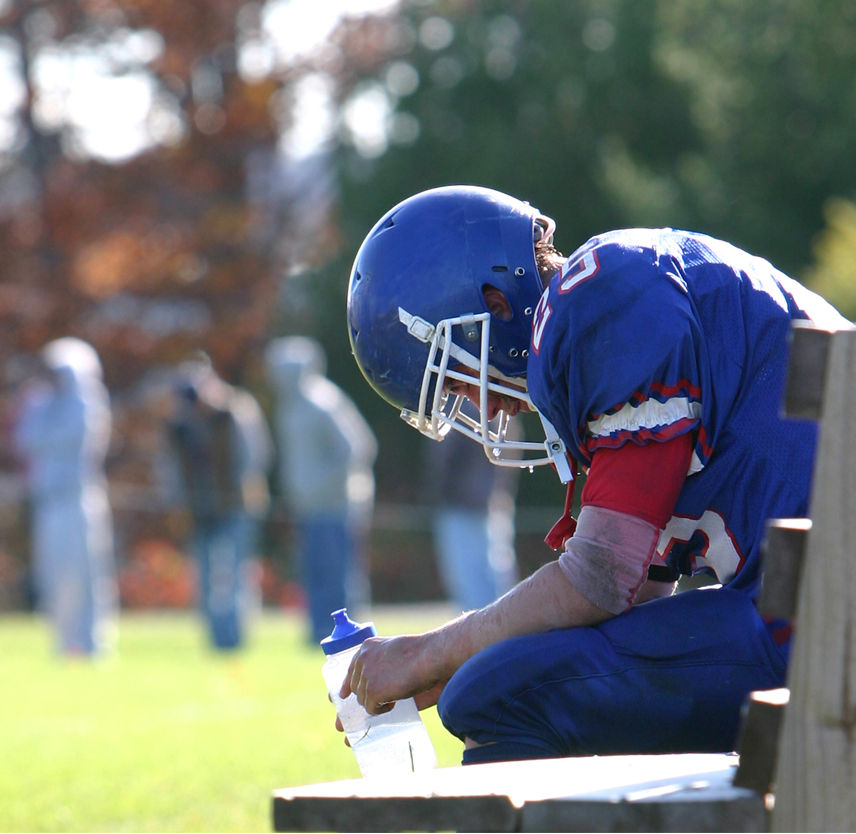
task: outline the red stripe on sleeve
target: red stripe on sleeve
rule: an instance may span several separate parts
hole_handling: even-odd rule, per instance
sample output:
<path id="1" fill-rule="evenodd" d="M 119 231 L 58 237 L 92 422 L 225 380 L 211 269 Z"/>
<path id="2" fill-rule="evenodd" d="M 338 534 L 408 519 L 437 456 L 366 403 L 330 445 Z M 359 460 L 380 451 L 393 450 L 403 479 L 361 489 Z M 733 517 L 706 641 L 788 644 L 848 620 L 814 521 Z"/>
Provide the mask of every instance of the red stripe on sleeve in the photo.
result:
<path id="1" fill-rule="evenodd" d="M 581 497 L 582 507 L 588 504 L 636 516 L 662 529 L 672 516 L 677 499 L 686 478 L 693 449 L 693 432 L 687 432 L 664 442 L 649 441 L 642 446 L 629 442 L 616 449 L 602 448 L 595 451 Z"/>

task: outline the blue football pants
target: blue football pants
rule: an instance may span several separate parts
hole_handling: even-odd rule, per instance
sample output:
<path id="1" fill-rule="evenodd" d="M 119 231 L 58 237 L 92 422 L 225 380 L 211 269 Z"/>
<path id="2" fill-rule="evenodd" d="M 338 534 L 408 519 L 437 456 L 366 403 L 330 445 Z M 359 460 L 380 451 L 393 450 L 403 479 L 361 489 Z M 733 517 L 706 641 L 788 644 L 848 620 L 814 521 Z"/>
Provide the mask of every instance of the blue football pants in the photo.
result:
<path id="1" fill-rule="evenodd" d="M 735 748 L 742 705 L 748 692 L 785 686 L 788 647 L 777 645 L 748 595 L 725 588 L 692 590 L 644 604 L 598 626 L 564 629 L 509 639 L 487 648 L 462 665 L 448 683 L 437 706 L 446 729 L 463 740 L 467 736 L 483 746 L 464 751 L 463 764 L 528 758 L 641 753 L 728 752 Z"/>

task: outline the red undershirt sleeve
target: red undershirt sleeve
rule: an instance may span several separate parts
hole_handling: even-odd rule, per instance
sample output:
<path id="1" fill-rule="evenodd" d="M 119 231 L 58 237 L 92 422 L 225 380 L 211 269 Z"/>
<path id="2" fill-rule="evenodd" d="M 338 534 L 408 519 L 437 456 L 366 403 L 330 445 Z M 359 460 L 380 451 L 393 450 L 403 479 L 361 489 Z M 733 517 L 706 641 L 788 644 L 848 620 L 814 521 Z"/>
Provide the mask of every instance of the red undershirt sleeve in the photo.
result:
<path id="1" fill-rule="evenodd" d="M 693 432 L 688 432 L 663 442 L 650 441 L 641 446 L 629 441 L 617 449 L 601 448 L 594 453 L 581 497 L 581 506 L 590 505 L 636 516 L 660 529 L 664 528 L 672 516 L 676 502 L 687 475 L 693 450 Z"/>

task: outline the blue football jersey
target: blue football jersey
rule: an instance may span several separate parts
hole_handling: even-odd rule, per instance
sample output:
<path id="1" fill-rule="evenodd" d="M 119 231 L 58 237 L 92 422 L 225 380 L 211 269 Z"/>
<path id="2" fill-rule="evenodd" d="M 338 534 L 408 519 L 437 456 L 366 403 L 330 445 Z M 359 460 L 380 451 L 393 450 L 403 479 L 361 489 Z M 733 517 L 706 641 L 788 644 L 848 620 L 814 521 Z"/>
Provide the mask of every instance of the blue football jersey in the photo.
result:
<path id="1" fill-rule="evenodd" d="M 724 242 L 700 234 L 670 230 L 631 229 L 594 237 L 570 257 L 543 295 L 535 315 L 527 374 L 529 393 L 536 407 L 552 422 L 574 456 L 586 466 L 597 449 L 664 441 L 690 431 L 696 439 L 690 468 L 672 516 L 661 536 L 657 549 L 667 564 L 685 575 L 706 570 L 721 582 L 753 594 L 757 591 L 760 550 L 768 517 L 806 517 L 817 434 L 815 423 L 781 418 L 780 412 L 787 367 L 790 321 L 804 318 L 831 329 L 851 326 L 834 308 L 765 261 Z"/>

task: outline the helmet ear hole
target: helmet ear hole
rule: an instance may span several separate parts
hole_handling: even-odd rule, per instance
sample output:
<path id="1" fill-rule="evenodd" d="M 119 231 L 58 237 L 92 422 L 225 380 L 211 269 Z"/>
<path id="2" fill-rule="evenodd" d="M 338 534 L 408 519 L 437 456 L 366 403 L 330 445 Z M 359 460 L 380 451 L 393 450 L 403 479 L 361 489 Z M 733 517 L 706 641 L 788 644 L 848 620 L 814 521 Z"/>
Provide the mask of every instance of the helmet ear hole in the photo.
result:
<path id="1" fill-rule="evenodd" d="M 510 321 L 513 317 L 513 311 L 507 298 L 501 290 L 489 284 L 482 285 L 482 294 L 489 311 L 493 316 L 503 321 Z"/>

